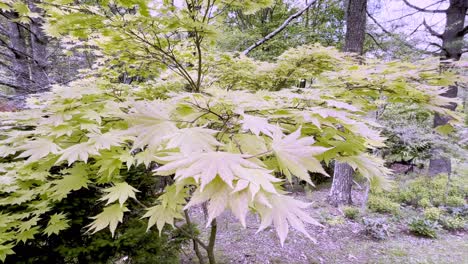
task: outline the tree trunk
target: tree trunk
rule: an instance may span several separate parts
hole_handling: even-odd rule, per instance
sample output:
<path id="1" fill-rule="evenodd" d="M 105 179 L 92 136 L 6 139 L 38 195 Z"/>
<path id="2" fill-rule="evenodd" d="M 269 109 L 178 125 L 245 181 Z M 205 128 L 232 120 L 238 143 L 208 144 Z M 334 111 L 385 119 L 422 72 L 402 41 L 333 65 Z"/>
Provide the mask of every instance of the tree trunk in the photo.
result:
<path id="1" fill-rule="evenodd" d="M 349 0 L 347 5 L 346 20 L 346 30 L 344 51 L 348 52 L 352 52 L 361 55 L 363 54 L 363 49 L 365 37 L 366 27 L 366 20 L 367 0 Z"/>
<path id="2" fill-rule="evenodd" d="M 346 163 L 342 163 L 337 161 L 335 161 L 333 180 L 331 189 L 328 198 L 329 203 L 334 206 L 337 206 L 345 204 L 352 204 L 351 190 L 353 181 L 353 176 L 354 172 L 353 168 Z"/>
<path id="3" fill-rule="evenodd" d="M 452 60 L 457 61 L 461 59 L 463 44 L 463 38 L 466 33 L 464 30 L 465 16 L 468 9 L 468 0 L 450 0 L 450 5 L 446 12 L 446 23 L 444 33 L 439 36 L 442 38 L 442 50 L 441 65 L 442 69 L 445 67 L 444 60 Z M 429 176 L 434 176 L 442 173 L 451 174 L 451 159 L 442 155 L 443 149 L 439 148 L 432 149 L 432 157 L 429 164 Z M 450 118 L 436 113 L 434 117 L 434 127 L 441 126 L 447 124 Z M 450 98 L 456 98 L 458 93 L 458 87 L 454 85 L 455 86 L 450 86 L 448 91 L 441 95 Z M 457 104 L 452 104 L 445 107 L 451 110 L 455 110 Z"/>
<path id="4" fill-rule="evenodd" d="M 41 28 L 43 24 L 43 19 L 40 17 L 36 18 L 32 18 L 30 25 L 30 31 L 31 29 L 30 38 L 32 57 L 33 61 L 32 66 L 32 75 L 34 82 L 34 92 L 42 91 L 48 88 L 50 84 L 47 72 L 48 68 L 47 55 L 47 47 L 48 39 L 47 37 Z M 31 11 L 38 13 L 42 13 L 44 12 L 33 3 L 29 4 Z"/>
<path id="5" fill-rule="evenodd" d="M 367 0 L 350 0 L 347 4 L 346 23 L 347 23 L 345 40 L 344 51 L 357 53 L 362 56 L 363 50 L 366 26 L 366 20 Z M 328 199 L 330 204 L 337 206 L 344 204 L 352 204 L 351 194 L 354 170 L 350 165 L 336 161 L 335 162 L 334 173 L 332 185 Z"/>
<path id="6" fill-rule="evenodd" d="M 462 53 L 463 43 L 464 31 L 465 18 L 468 7 L 468 0 L 450 0 L 450 5 L 446 12 L 446 23 L 444 32 L 442 35 L 442 51 L 443 59 L 460 60 Z"/>

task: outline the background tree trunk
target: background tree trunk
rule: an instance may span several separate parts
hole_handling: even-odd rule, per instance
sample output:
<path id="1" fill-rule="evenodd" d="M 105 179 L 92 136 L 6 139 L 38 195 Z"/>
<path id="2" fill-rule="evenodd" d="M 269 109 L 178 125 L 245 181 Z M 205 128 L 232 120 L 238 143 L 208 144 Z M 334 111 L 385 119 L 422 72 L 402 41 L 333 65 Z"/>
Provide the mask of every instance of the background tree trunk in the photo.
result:
<path id="1" fill-rule="evenodd" d="M 365 37 L 366 25 L 366 20 L 367 0 L 350 0 L 347 4 L 346 21 L 346 30 L 344 51 L 357 53 L 362 56 Z M 352 167 L 348 164 L 335 161 L 333 180 L 331 189 L 328 198 L 329 203 L 335 206 L 352 203 L 351 195 L 354 171 Z"/>
<path id="2" fill-rule="evenodd" d="M 354 171 L 352 167 L 346 163 L 343 163 L 336 161 L 335 162 L 333 180 L 331 189 L 329 195 L 329 203 L 332 205 L 337 206 L 345 204 L 352 204 L 351 190 L 353 181 L 353 177 Z"/>
<path id="3" fill-rule="evenodd" d="M 464 25 L 465 23 L 465 19 L 468 8 L 468 0 L 450 0 L 450 5 L 446 12 L 446 23 L 444 33 L 439 35 L 429 27 L 432 34 L 442 39 L 442 47 L 441 68 L 444 69 L 444 60 L 452 60 L 457 61 L 461 59 L 463 44 L 463 38 L 467 31 Z M 451 174 L 451 159 L 442 155 L 443 149 L 439 148 L 435 148 L 432 152 L 432 156 L 429 165 L 429 176 L 434 176 L 442 173 Z M 450 118 L 436 113 L 434 117 L 434 123 L 433 128 L 447 124 Z M 449 90 L 441 95 L 450 98 L 456 98 L 458 93 L 458 87 L 455 85 L 449 87 Z M 455 110 L 457 104 L 452 104 L 446 107 L 448 109 Z"/>
<path id="4" fill-rule="evenodd" d="M 366 20 L 367 0 L 349 0 L 347 5 L 346 18 L 346 29 L 344 51 L 348 52 L 352 52 L 361 55 L 363 54 L 363 49 L 365 37 L 366 27 Z"/>

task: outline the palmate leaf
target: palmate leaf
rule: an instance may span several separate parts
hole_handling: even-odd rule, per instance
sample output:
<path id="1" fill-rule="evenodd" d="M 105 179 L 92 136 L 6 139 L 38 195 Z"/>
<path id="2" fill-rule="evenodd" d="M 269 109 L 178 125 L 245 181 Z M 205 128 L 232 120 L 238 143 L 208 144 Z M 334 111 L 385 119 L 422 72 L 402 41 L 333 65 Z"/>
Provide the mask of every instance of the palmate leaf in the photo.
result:
<path id="1" fill-rule="evenodd" d="M 47 226 L 44 230 L 43 233 L 47 235 L 47 236 L 51 236 L 53 234 L 59 234 L 59 232 L 68 228 L 69 227 L 68 220 L 67 220 L 65 215 L 61 213 L 59 214 L 56 213 L 51 216 Z"/>
<path id="2" fill-rule="evenodd" d="M 252 132 L 254 135 L 259 136 L 261 133 L 268 136 L 273 137 L 273 134 L 278 132 L 282 130 L 282 128 L 276 125 L 271 124 L 269 123 L 267 118 L 260 117 L 244 114 L 242 114 L 243 119 L 239 121 L 242 125 L 243 130 Z"/>
<path id="3" fill-rule="evenodd" d="M 20 150 L 25 150 L 17 158 L 22 158 L 29 157 L 27 161 L 30 162 L 36 161 L 50 154 L 57 154 L 61 150 L 59 146 L 55 144 L 52 140 L 45 138 L 39 138 L 35 140 L 28 142 L 24 145 L 17 148 Z"/>
<path id="4" fill-rule="evenodd" d="M 34 239 L 34 236 L 39 233 L 39 227 L 35 226 L 27 230 L 25 230 L 17 234 L 15 238 L 18 244 L 21 240 L 21 242 L 26 243 L 27 240 Z"/>
<path id="5" fill-rule="evenodd" d="M 147 230 L 149 230 L 153 225 L 154 227 L 155 223 L 160 235 L 162 231 L 165 224 L 167 224 L 173 226 L 174 224 L 175 219 L 183 219 L 183 217 L 180 210 L 181 209 L 177 210 L 171 208 L 165 207 L 162 205 L 155 205 L 157 206 L 150 207 L 143 217 L 148 219 L 149 217 Z"/>
<path id="6" fill-rule="evenodd" d="M 175 219 L 182 219 L 181 211 L 183 210 L 183 207 L 186 202 L 185 199 L 186 193 L 183 191 L 178 191 L 178 187 L 174 184 L 165 188 L 165 193 L 158 198 L 159 204 L 155 206 L 148 208 L 146 213 L 143 217 L 148 218 L 148 225 L 147 229 L 148 231 L 155 223 L 160 235 L 162 231 L 165 224 L 174 225 Z"/>
<path id="7" fill-rule="evenodd" d="M 7 256 L 15 253 L 12 249 L 14 246 L 15 245 L 11 243 L 7 244 L 2 244 L 4 243 L 0 244 L 0 261 L 3 262 L 4 262 Z"/>
<path id="8" fill-rule="evenodd" d="M 118 146 L 123 142 L 122 137 L 122 136 L 118 134 L 111 131 L 103 134 L 92 134 L 88 135 L 90 139 L 90 145 L 91 145 L 97 150 L 105 149 L 109 149 L 113 146 Z"/>
<path id="9" fill-rule="evenodd" d="M 284 195 L 270 195 L 268 198 L 271 204 L 271 208 L 263 205 L 264 204 L 259 204 L 255 207 L 260 215 L 261 219 L 261 223 L 257 232 L 260 232 L 273 223 L 276 230 L 282 246 L 284 245 L 284 242 L 289 231 L 289 226 L 290 226 L 302 233 L 315 242 L 315 240 L 309 235 L 304 226 L 304 222 L 320 226 L 323 226 L 305 212 L 302 210 L 312 205 L 309 203 L 305 203 L 294 199 L 294 198 Z"/>
<path id="10" fill-rule="evenodd" d="M 120 205 L 122 206 L 129 197 L 135 199 L 136 201 L 136 195 L 135 197 L 136 192 L 140 192 L 138 190 L 127 183 L 125 182 L 120 182 L 122 183 L 117 183 L 113 186 L 105 189 L 103 191 L 107 193 L 104 197 L 103 197 L 99 199 L 103 201 L 107 200 L 106 206 L 107 205 L 114 202 L 118 200 Z"/>
<path id="11" fill-rule="evenodd" d="M 63 150 L 60 157 L 57 161 L 57 164 L 63 161 L 67 161 L 69 166 L 74 162 L 77 161 L 83 161 L 86 163 L 89 157 L 89 155 L 99 155 L 99 153 L 93 145 L 92 143 L 86 142 L 84 143 L 80 143 L 69 147 Z"/>
<path id="12" fill-rule="evenodd" d="M 218 131 L 199 127 L 195 127 L 191 128 L 186 128 L 180 129 L 176 132 L 171 135 L 164 138 L 168 140 L 166 148 L 179 148 L 182 153 L 187 155 L 193 152 L 203 152 L 214 151 L 215 147 L 222 145 L 211 135 L 218 133 Z"/>
<path id="13" fill-rule="evenodd" d="M 277 193 L 274 183 L 282 182 L 281 180 L 275 177 L 270 174 L 272 172 L 264 169 L 246 169 L 239 173 L 238 176 L 239 180 L 237 181 L 233 192 L 237 192 L 248 189 L 253 201 L 253 199 L 260 190 L 271 193 Z"/>
<path id="14" fill-rule="evenodd" d="M 246 169 L 260 169 L 260 166 L 252 162 L 245 159 L 245 155 L 225 152 L 210 152 L 206 153 L 194 153 L 189 156 L 176 155 L 160 158 L 163 161 L 169 162 L 167 164 L 156 169 L 155 172 L 159 175 L 170 175 L 175 173 L 175 179 L 178 181 L 188 178 L 192 178 L 201 184 L 201 190 L 218 175 L 228 186 L 232 187 L 232 183 L 236 175 L 238 175 Z"/>
<path id="15" fill-rule="evenodd" d="M 286 136 L 282 134 L 274 134 L 272 145 L 272 148 L 277 159 L 280 170 L 291 180 L 291 175 L 294 175 L 312 185 L 313 184 L 308 173 L 308 171 L 321 173 L 328 176 L 319 161 L 314 157 L 330 149 L 325 147 L 315 146 L 310 146 L 315 143 L 314 137 L 306 137 L 300 138 L 300 127 L 298 130 Z"/>
<path id="16" fill-rule="evenodd" d="M 172 135 L 178 131 L 178 129 L 173 122 L 170 121 L 170 107 L 166 104 L 160 101 L 154 101 L 150 102 L 145 101 L 141 102 L 134 102 L 132 105 L 131 112 L 123 117 L 130 124 L 130 128 L 124 134 L 134 137 L 133 150 L 147 146 L 151 148 L 156 148 L 163 142 L 165 137 Z"/>
<path id="17" fill-rule="evenodd" d="M 88 171 L 86 166 L 82 163 L 78 163 L 71 168 L 63 170 L 65 174 L 62 178 L 53 182 L 54 186 L 50 189 L 52 192 L 52 197 L 59 200 L 67 196 L 71 191 L 75 191 L 83 188 L 87 188 L 89 180 L 88 177 Z"/>
<path id="18" fill-rule="evenodd" d="M 376 188 L 381 188 L 387 190 L 391 188 L 391 182 L 387 177 L 393 172 L 384 166 L 384 160 L 367 154 L 362 154 L 355 156 L 351 156 L 337 157 L 336 159 L 342 162 L 349 164 L 354 170 L 358 170 L 360 174 L 364 177 L 371 183 L 371 187 Z"/>
<path id="19" fill-rule="evenodd" d="M 123 220 L 124 213 L 129 211 L 128 208 L 117 203 L 104 208 L 103 212 L 102 212 L 96 216 L 90 218 L 94 219 L 94 221 L 86 227 L 90 228 L 87 230 L 93 232 L 93 234 L 109 226 L 112 236 L 114 236 L 118 223 L 122 222 Z"/>

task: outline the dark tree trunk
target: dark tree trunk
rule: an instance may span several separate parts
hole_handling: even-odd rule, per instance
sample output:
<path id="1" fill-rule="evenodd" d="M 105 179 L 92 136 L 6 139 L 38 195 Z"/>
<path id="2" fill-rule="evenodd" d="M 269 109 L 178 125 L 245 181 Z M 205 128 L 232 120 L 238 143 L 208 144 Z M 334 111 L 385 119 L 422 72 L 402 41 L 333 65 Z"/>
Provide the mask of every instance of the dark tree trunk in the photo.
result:
<path id="1" fill-rule="evenodd" d="M 345 40 L 344 51 L 357 53 L 357 54 L 362 55 L 366 28 L 366 20 L 367 0 L 350 0 L 347 4 L 346 23 L 347 23 Z M 330 204 L 337 206 L 344 204 L 351 204 L 352 202 L 351 195 L 354 171 L 352 167 L 345 163 L 336 162 L 335 163 L 333 181 L 331 189 L 328 198 Z"/>
<path id="2" fill-rule="evenodd" d="M 332 186 L 329 195 L 328 200 L 331 205 L 336 206 L 347 204 L 352 204 L 351 190 L 353 181 L 353 176 L 354 172 L 353 168 L 346 163 L 343 163 L 336 161 L 335 162 L 334 172 Z"/>
<path id="3" fill-rule="evenodd" d="M 441 37 L 442 37 L 442 53 L 443 59 L 460 60 L 462 54 L 463 42 L 463 38 L 466 33 L 464 31 L 464 27 L 466 14 L 468 7 L 468 0 L 450 0 L 450 5 L 446 12 L 446 24 L 444 32 Z"/>
<path id="4" fill-rule="evenodd" d="M 450 5 L 446 12 L 446 24 L 444 33 L 439 36 L 442 40 L 442 48 L 441 67 L 444 68 L 445 60 L 452 60 L 456 61 L 460 60 L 462 53 L 464 35 L 466 34 L 465 22 L 465 18 L 468 8 L 468 0 L 450 0 Z M 435 148 L 432 152 L 432 157 L 429 164 L 429 175 L 434 176 L 443 173 L 450 174 L 452 169 L 451 166 L 451 159 L 442 155 L 443 149 Z M 434 127 L 441 126 L 447 124 L 450 118 L 436 113 L 434 117 Z M 454 85 L 449 87 L 449 89 L 443 96 L 451 98 L 456 98 L 458 93 L 458 87 Z M 457 104 L 452 104 L 445 108 L 452 110 L 455 110 Z"/>
<path id="5" fill-rule="evenodd" d="M 347 5 L 346 20 L 346 30 L 344 51 L 348 52 L 352 52 L 361 55 L 363 54 L 363 50 L 366 28 L 366 20 L 367 0 L 349 0 Z"/>

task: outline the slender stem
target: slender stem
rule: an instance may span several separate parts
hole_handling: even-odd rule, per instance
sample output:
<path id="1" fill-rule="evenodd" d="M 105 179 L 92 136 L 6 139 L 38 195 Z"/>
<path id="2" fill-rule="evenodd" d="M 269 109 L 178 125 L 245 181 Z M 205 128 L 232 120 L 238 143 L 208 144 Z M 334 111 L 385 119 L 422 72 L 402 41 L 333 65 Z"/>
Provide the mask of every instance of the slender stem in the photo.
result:
<path id="1" fill-rule="evenodd" d="M 265 155 L 270 154 L 274 151 L 272 150 L 268 150 L 257 154 L 244 157 L 245 159 L 249 159 L 259 157 Z"/>
<path id="2" fill-rule="evenodd" d="M 206 247 L 198 238 L 197 239 L 193 233 L 190 217 L 188 211 L 189 210 L 184 210 L 185 219 L 187 224 L 190 228 L 191 231 L 190 231 L 193 244 L 193 248 L 195 252 L 200 264 L 205 264 L 203 256 L 200 251 L 199 246 L 199 245 L 203 247 L 208 253 L 208 247 L 210 246 Z"/>
<path id="3" fill-rule="evenodd" d="M 209 262 L 209 264 L 216 264 L 216 262 L 214 252 L 216 238 L 217 230 L 217 222 L 215 218 L 211 223 L 211 229 L 209 242 L 208 246 L 207 251 Z"/>

